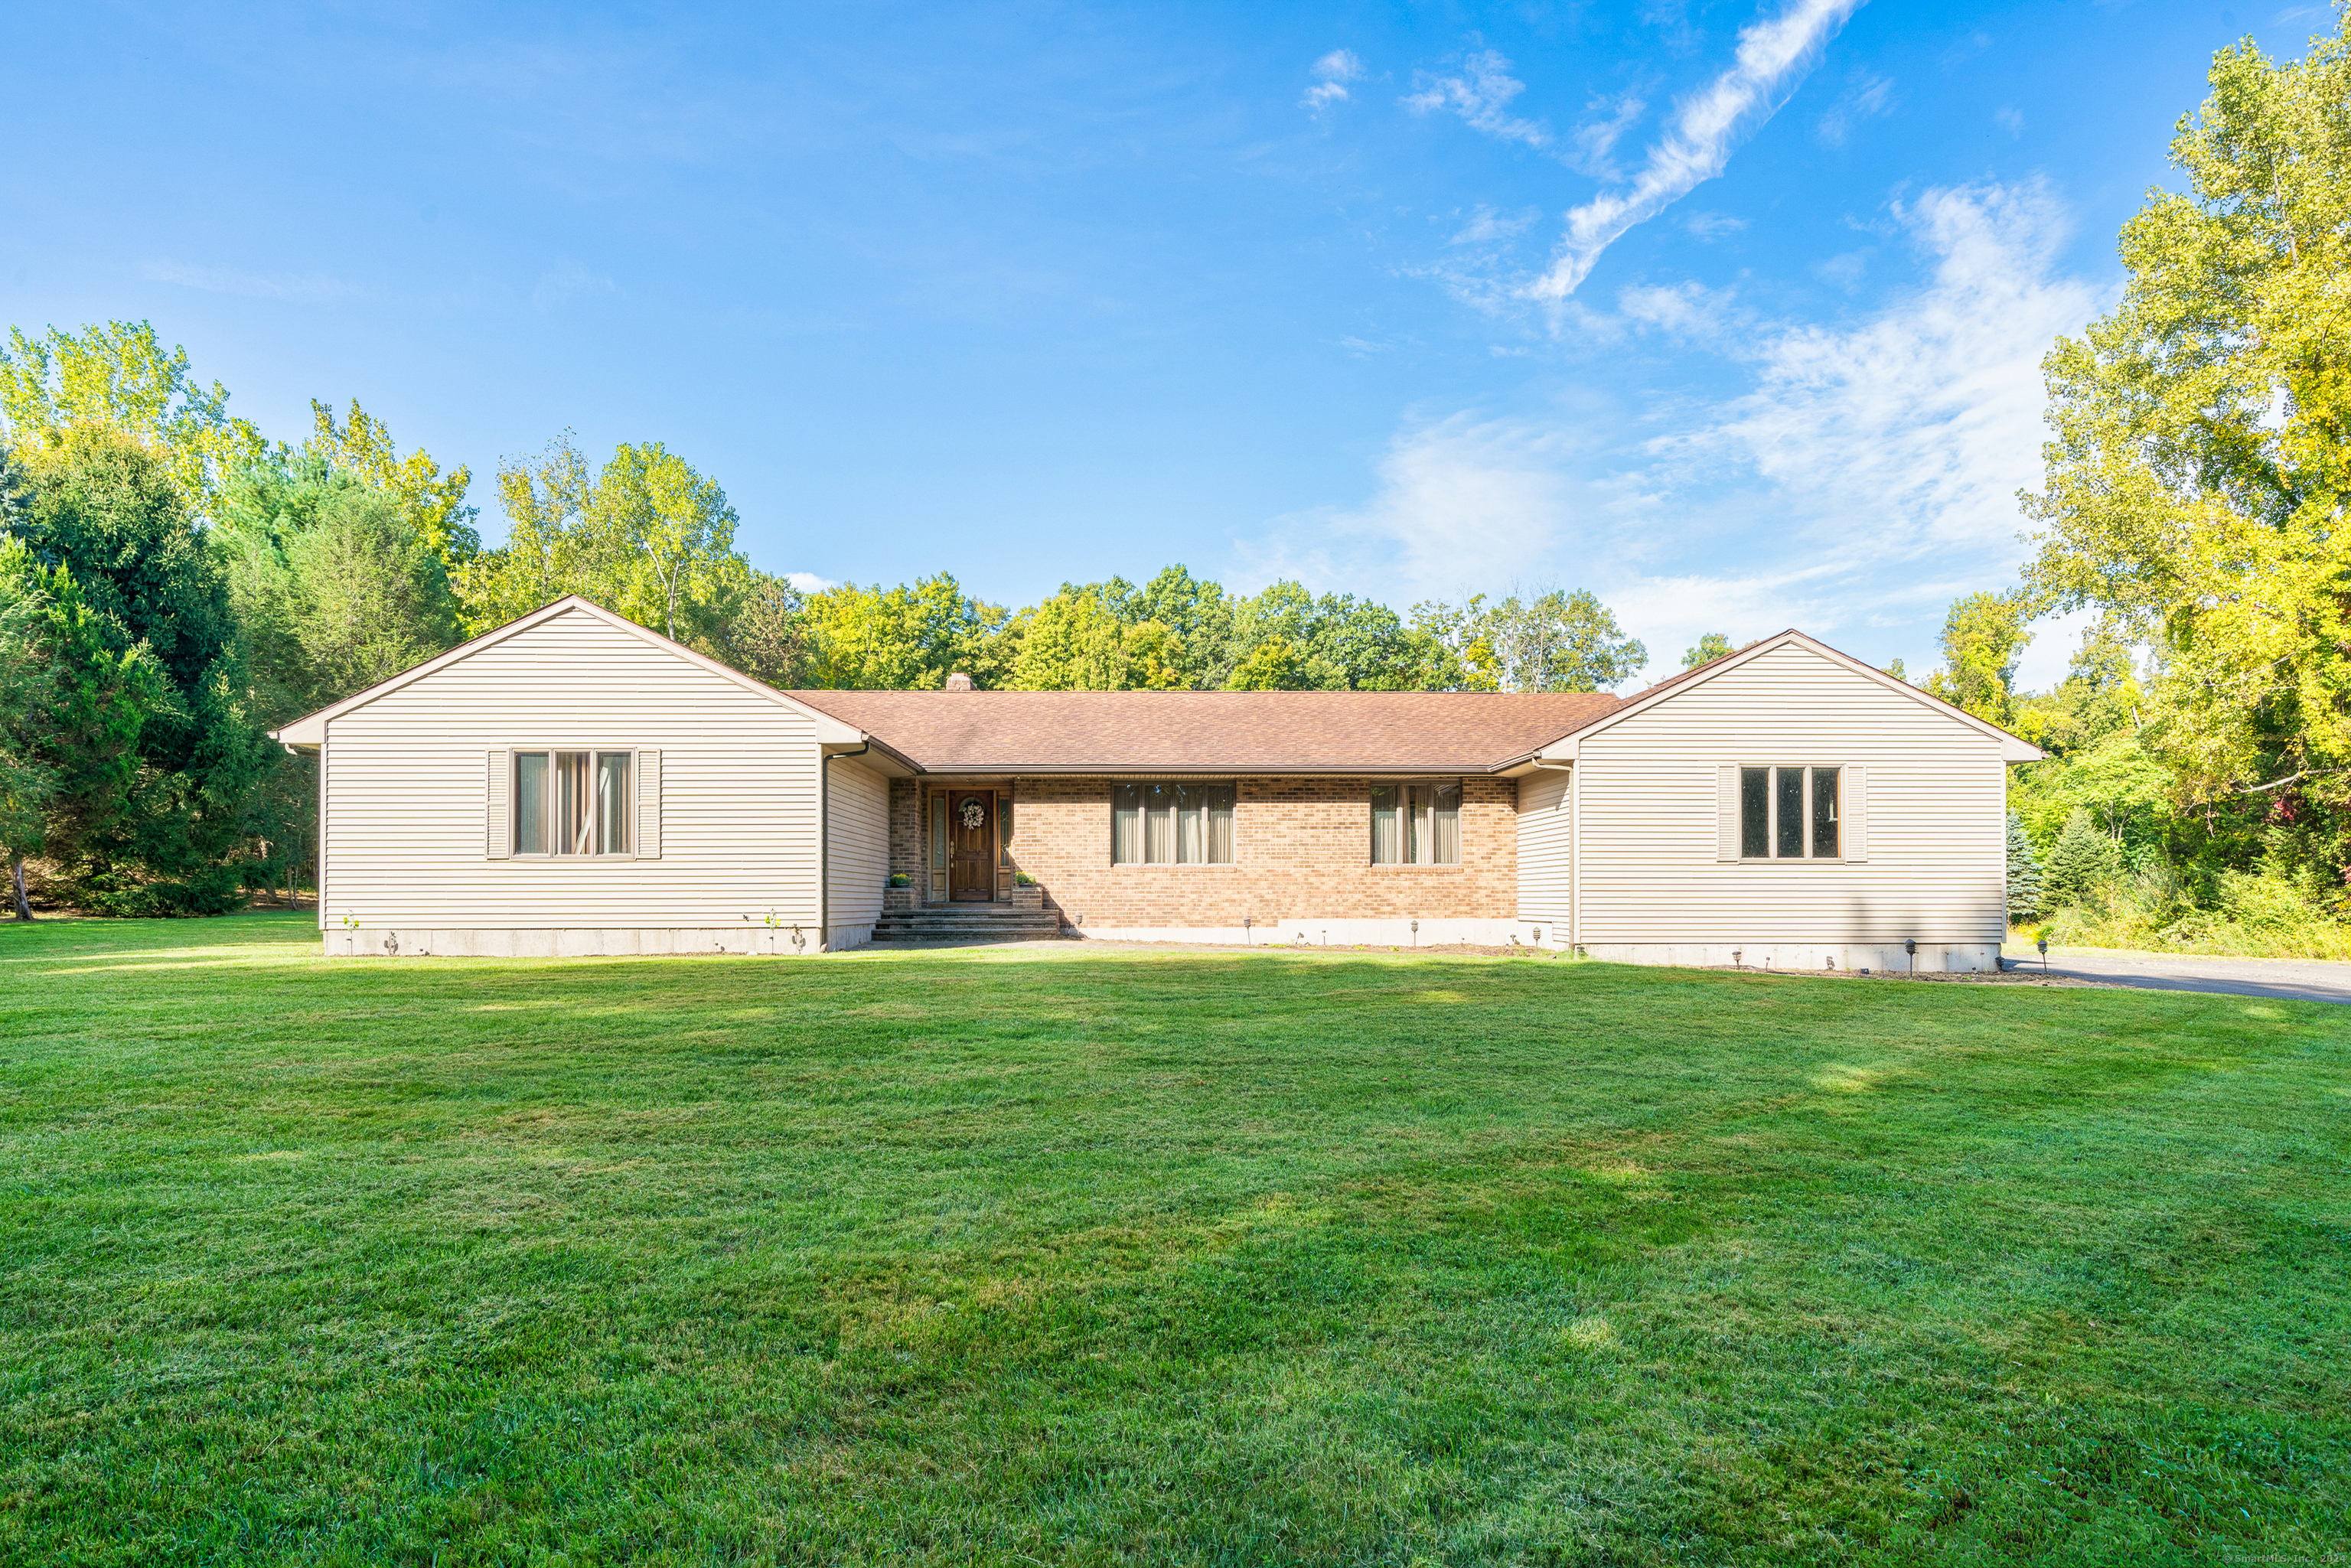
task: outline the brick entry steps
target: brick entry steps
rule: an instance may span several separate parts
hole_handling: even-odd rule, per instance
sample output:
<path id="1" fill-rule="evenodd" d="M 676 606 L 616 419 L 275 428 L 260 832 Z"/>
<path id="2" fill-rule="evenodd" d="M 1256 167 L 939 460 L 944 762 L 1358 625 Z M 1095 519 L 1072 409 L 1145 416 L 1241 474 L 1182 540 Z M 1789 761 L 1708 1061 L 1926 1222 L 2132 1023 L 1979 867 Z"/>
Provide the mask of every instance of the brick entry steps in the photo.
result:
<path id="1" fill-rule="evenodd" d="M 1025 900 L 1008 904 L 965 904 L 885 910 L 874 925 L 874 942 L 964 942 L 1051 940 L 1061 936 L 1060 913 Z"/>

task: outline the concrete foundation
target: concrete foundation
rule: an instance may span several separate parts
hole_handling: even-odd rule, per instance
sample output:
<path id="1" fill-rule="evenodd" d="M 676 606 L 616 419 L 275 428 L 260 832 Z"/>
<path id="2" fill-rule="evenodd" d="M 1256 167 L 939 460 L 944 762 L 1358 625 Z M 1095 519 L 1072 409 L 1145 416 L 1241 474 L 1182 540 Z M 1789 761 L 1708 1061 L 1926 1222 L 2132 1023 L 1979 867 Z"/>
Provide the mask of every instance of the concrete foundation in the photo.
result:
<path id="1" fill-rule="evenodd" d="M 367 927 L 329 929 L 323 936 L 322 950 L 328 956 L 566 956 L 726 955 L 797 957 L 862 946 L 872 939 L 872 924 L 834 927 L 829 945 L 816 927 L 768 927 L 763 925 L 710 928 L 397 929 Z"/>
<path id="2" fill-rule="evenodd" d="M 1259 923 L 1252 925 L 1099 926 L 1088 924 L 1065 929 L 1065 934 L 1090 940 L 1272 946 L 1349 946 L 1357 945 L 1409 948 L 1441 948 L 1449 945 L 1507 946 L 1515 938 L 1520 945 L 1551 945 L 1552 924 L 1497 919 L 1440 918 L 1418 920 L 1416 932 L 1407 919 L 1329 918 L 1299 915 L 1282 917 L 1278 924 Z"/>
<path id="3" fill-rule="evenodd" d="M 1867 969 L 1874 973 L 1912 973 L 1914 961 L 1900 944 L 1758 943 L 1733 944 L 1583 944 L 1583 950 L 1589 957 L 1613 962 L 1702 967 L 1742 967 L 1747 968 L 1812 971 Z M 1915 958 L 1915 973 L 1997 972 L 2000 949 L 1999 943 L 1952 944 L 1920 942 Z"/>

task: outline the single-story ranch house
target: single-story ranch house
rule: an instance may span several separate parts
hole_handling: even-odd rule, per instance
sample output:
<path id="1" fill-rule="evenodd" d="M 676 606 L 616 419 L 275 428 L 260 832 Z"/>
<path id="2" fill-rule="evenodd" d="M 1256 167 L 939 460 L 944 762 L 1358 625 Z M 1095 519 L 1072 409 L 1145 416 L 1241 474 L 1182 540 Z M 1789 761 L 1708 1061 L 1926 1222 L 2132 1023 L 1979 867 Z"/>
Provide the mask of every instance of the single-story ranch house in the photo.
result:
<path id="1" fill-rule="evenodd" d="M 1173 942 L 1423 946 L 1518 942 L 1643 963 L 1992 969 L 2004 934 L 2005 766 L 2042 756 L 2034 747 L 1791 630 L 1631 695 L 1460 693 L 1019 692 L 774 690 L 578 597 L 568 597 L 277 732 L 283 744 L 318 758 L 320 923 L 329 954 L 822 953 L 887 937 L 984 932 Z"/>

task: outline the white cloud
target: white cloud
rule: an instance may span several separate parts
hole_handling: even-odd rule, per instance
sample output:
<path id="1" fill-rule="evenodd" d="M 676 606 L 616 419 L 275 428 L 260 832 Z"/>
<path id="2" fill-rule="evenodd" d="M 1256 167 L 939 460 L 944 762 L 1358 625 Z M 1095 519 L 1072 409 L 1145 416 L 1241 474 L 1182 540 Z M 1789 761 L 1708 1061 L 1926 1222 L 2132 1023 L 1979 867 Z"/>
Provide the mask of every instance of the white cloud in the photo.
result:
<path id="1" fill-rule="evenodd" d="M 1935 262 L 1931 281 L 1853 328 L 1795 327 L 1763 343 L 1756 388 L 1708 429 L 1658 444 L 1714 455 L 1735 452 L 1772 485 L 1842 531 L 1847 554 L 1909 556 L 1962 547 L 2014 561 L 2018 489 L 2038 486 L 2043 397 L 2041 361 L 2058 334 L 2077 331 L 2105 301 L 2087 282 L 2053 274 L 2053 262 L 2068 224 L 2051 191 L 2040 184 L 1931 190 L 1896 213 Z"/>
<path id="2" fill-rule="evenodd" d="M 260 274 L 228 268 L 193 267 L 175 262 L 155 261 L 143 264 L 138 270 L 143 278 L 208 292 L 301 302 L 313 302 L 359 297 L 362 292 L 355 284 L 323 275 Z"/>
<path id="3" fill-rule="evenodd" d="M 1319 111 L 1332 103 L 1347 100 L 1350 96 L 1345 83 L 1362 78 L 1364 72 L 1363 62 L 1351 51 L 1343 48 L 1333 50 L 1316 60 L 1309 70 L 1314 80 L 1301 99 L 1301 104 L 1311 111 Z"/>
<path id="4" fill-rule="evenodd" d="M 1620 314 L 1630 321 L 1686 337 L 1715 337 L 1722 333 L 1733 319 L 1732 296 L 1729 290 L 1712 290 L 1692 281 L 1675 287 L 1635 287 L 1620 291 L 1617 302 Z"/>
<path id="5" fill-rule="evenodd" d="M 838 586 L 838 582 L 810 572 L 797 571 L 782 574 L 785 580 L 798 591 L 805 594 L 812 594 Z"/>
<path id="6" fill-rule="evenodd" d="M 1298 575 L 1315 582 L 1364 583 L 1395 603 L 1473 591 L 1518 577 L 1581 538 L 1604 535 L 1643 503 L 1636 492 L 1607 480 L 1579 479 L 1576 471 L 1596 455 L 1597 436 L 1589 422 L 1568 418 L 1485 417 L 1466 413 L 1414 425 L 1394 437 L 1376 466 L 1374 493 L 1360 509 L 1327 507 L 1275 519 L 1262 542 L 1240 547 L 1240 554 L 1259 576 Z"/>
<path id="7" fill-rule="evenodd" d="M 1604 193 L 1570 212 L 1565 235 L 1552 268 L 1524 290 L 1530 298 L 1562 301 L 1581 285 L 1608 245 L 1724 168 L 1734 143 L 1777 108 L 1777 98 L 1854 9 L 1860 0 L 1793 0 L 1787 11 L 1741 30 L 1733 65 L 1699 94 L 1680 103 L 1667 136 L 1650 148 L 1643 171 L 1628 187 Z"/>
<path id="8" fill-rule="evenodd" d="M 1704 242 L 1710 242 L 1728 235 L 1742 231 L 1749 226 L 1749 220 L 1724 214 L 1708 212 L 1693 214 L 1684 220 L 1683 226 L 1691 235 Z"/>
<path id="9" fill-rule="evenodd" d="M 1925 277 L 1856 319 L 1824 325 L 1761 323 L 1732 294 L 1697 287 L 1625 288 L 1595 331 L 1664 331 L 1716 351 L 1722 368 L 1747 371 L 1746 390 L 1705 402 L 1660 394 L 1630 410 L 1597 400 L 1510 413 L 1466 412 L 1407 421 L 1377 462 L 1366 501 L 1281 517 L 1241 559 L 1263 571 L 1374 594 L 1396 603 L 1546 578 L 1597 591 L 1655 655 L 1651 674 L 1671 673 L 1682 649 L 1710 630 L 1744 641 L 1794 623 L 1877 664 L 1898 653 L 1921 672 L 1932 665 L 1935 632 L 1951 598 L 2010 584 L 2025 550 L 2016 492 L 2039 487 L 2043 394 L 2040 361 L 2057 334 L 2075 332 L 2109 301 L 2106 290 L 2056 269 L 2067 217 L 2050 190 L 2037 184 L 1930 190 L 1894 208 L 1894 221 L 1922 253 Z M 2051 628 L 2026 654 L 2028 684 L 2044 687 L 2072 653 L 2073 628 Z"/>
<path id="10" fill-rule="evenodd" d="M 1483 133 L 1540 150 L 1551 147 L 1551 134 L 1538 123 L 1510 116 L 1507 107 L 1523 89 L 1523 84 L 1509 75 L 1510 61 L 1495 50 L 1483 50 L 1467 57 L 1458 76 L 1416 76 L 1422 89 L 1402 100 L 1415 114 L 1449 109 L 1468 125 Z"/>

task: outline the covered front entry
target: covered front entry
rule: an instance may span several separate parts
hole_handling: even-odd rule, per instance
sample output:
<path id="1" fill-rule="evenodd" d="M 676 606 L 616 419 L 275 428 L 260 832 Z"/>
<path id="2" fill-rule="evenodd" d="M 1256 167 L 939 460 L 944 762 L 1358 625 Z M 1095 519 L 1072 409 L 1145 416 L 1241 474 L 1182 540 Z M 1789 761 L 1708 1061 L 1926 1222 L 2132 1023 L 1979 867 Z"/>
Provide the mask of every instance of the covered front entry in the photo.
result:
<path id="1" fill-rule="evenodd" d="M 948 895 L 951 901 L 992 901 L 995 897 L 997 876 L 996 796 L 993 790 L 957 790 L 949 795 L 947 814 L 949 847 Z"/>

